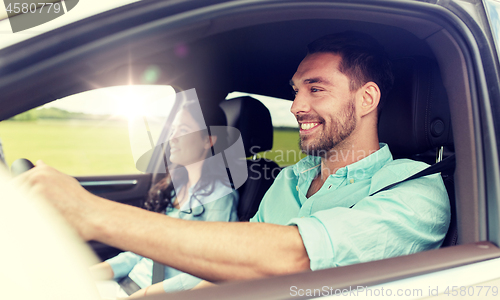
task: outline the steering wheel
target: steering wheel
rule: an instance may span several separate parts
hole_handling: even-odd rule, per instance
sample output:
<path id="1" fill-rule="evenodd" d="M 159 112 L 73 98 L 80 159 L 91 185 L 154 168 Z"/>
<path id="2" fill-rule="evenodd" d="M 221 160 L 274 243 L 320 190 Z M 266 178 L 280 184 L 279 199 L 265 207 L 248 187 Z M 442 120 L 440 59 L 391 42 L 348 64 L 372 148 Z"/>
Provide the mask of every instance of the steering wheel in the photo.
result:
<path id="1" fill-rule="evenodd" d="M 21 158 L 14 161 L 11 166 L 11 172 L 13 176 L 16 176 L 34 167 L 33 163 L 27 159 Z"/>

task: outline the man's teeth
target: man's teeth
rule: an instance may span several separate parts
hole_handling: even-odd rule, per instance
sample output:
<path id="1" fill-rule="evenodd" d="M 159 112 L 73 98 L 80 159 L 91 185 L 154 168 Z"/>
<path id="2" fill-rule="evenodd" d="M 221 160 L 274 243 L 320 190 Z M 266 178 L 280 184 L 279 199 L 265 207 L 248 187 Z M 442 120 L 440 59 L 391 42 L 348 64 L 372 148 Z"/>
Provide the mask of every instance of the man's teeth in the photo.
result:
<path id="1" fill-rule="evenodd" d="M 303 130 L 307 130 L 312 128 L 320 124 L 318 123 L 302 123 L 301 125 L 301 129 Z"/>

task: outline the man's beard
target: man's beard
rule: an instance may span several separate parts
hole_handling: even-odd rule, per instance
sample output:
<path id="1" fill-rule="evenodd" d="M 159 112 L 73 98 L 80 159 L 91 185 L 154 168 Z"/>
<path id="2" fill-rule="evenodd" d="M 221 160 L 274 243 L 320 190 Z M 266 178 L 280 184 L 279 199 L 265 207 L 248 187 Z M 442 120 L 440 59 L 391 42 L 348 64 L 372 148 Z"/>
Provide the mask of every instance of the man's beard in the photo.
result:
<path id="1" fill-rule="evenodd" d="M 349 137 L 356 127 L 354 99 L 351 99 L 342 111 L 332 121 L 330 128 L 326 128 L 325 120 L 318 116 L 319 120 L 323 126 L 323 130 L 315 140 L 308 143 L 306 141 L 313 138 L 306 136 L 300 138 L 299 145 L 303 153 L 314 156 L 318 156 L 324 158 L 328 156 L 329 151 Z"/>

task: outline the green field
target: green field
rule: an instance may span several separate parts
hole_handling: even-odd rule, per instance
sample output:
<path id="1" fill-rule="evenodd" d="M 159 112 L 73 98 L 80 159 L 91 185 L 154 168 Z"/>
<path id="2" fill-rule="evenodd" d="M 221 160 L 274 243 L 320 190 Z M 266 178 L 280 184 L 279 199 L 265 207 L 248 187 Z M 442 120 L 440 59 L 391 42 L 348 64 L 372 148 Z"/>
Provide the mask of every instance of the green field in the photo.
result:
<path id="1" fill-rule="evenodd" d="M 4 121 L 0 123 L 0 136 L 8 165 L 18 158 L 27 158 L 34 162 L 40 159 L 66 173 L 74 175 L 123 174 L 140 172 L 135 168 L 128 136 L 128 124 L 122 121 L 70 120 L 38 120 L 36 121 Z"/>
<path id="2" fill-rule="evenodd" d="M 40 159 L 66 173 L 74 175 L 127 174 L 139 172 L 135 167 L 130 145 L 127 122 L 122 121 L 96 120 L 38 120 L 34 121 L 6 121 L 0 122 L 0 136 L 8 165 L 18 158 L 27 158 L 34 162 Z M 276 129 L 274 133 L 274 145 L 273 150 L 262 153 L 258 156 L 272 159 L 282 166 L 292 164 L 299 160 L 301 156 L 298 147 L 298 134 L 297 130 Z"/>
<path id="3" fill-rule="evenodd" d="M 278 128 L 274 130 L 274 135 L 273 148 L 272 150 L 260 153 L 258 156 L 270 159 L 276 162 L 281 166 L 287 166 L 295 163 L 306 156 L 300 152 L 298 143 L 299 139 L 298 129 Z"/>

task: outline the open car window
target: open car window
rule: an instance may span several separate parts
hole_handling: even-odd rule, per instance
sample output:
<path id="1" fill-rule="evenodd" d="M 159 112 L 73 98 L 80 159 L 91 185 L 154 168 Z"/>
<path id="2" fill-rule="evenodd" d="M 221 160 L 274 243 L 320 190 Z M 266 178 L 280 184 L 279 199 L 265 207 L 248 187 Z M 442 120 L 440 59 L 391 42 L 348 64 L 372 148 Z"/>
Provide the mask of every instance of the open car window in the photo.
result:
<path id="1" fill-rule="evenodd" d="M 26 158 L 35 162 L 39 159 L 72 176 L 95 175 L 130 174 L 145 172 L 145 168 L 137 168 L 137 162 L 143 154 L 155 146 L 175 103 L 175 92 L 171 86 L 149 85 L 140 86 L 118 86 L 96 89 L 72 95 L 49 103 L 0 122 L 0 136 L 3 144 L 6 162 L 10 166 L 15 159 Z"/>
<path id="2" fill-rule="evenodd" d="M 290 110 L 293 101 L 273 97 L 237 92 L 231 92 L 226 98 L 227 100 L 243 96 L 250 96 L 258 100 L 264 104 L 270 112 L 273 128 L 273 146 L 271 150 L 265 151 L 256 151 L 256 157 L 271 160 L 275 162 L 281 167 L 285 167 L 297 163 L 298 161 L 306 156 L 300 149 L 299 144 L 298 122 Z"/>

